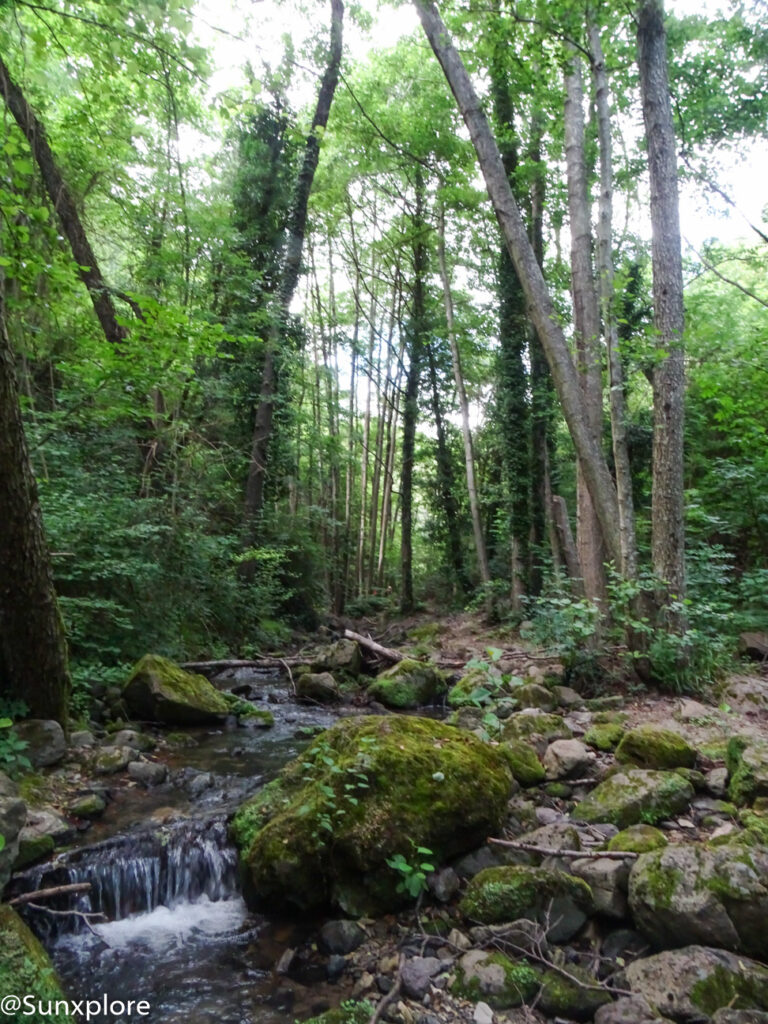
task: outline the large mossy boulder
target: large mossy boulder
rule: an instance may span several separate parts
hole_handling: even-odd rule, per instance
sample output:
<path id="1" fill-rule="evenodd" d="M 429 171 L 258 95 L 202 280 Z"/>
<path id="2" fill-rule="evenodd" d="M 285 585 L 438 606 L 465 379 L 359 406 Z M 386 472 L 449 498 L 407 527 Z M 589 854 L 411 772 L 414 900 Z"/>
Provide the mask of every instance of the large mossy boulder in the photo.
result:
<path id="1" fill-rule="evenodd" d="M 319 651 L 312 662 L 312 671 L 316 673 L 329 672 L 340 677 L 355 679 L 362 671 L 364 666 L 362 654 L 359 646 L 355 640 L 343 638 L 326 646 Z"/>
<path id="2" fill-rule="evenodd" d="M 629 886 L 629 900 L 636 926 L 656 948 L 693 944 L 716 946 L 768 960 L 768 932 L 765 923 L 768 918 L 768 848 L 733 846 L 708 847 L 701 844 L 671 844 L 663 849 L 641 855 L 632 868 Z"/>
<path id="3" fill-rule="evenodd" d="M 572 737 L 572 731 L 561 715 L 534 710 L 515 713 L 505 720 L 502 727 L 501 740 L 514 742 L 524 741 L 534 746 L 538 752 L 542 755 L 551 742 L 560 739 L 567 739 Z"/>
<path id="4" fill-rule="evenodd" d="M 420 662 L 413 659 L 403 659 L 402 661 L 381 673 L 368 688 L 368 694 L 386 707 L 399 710 L 411 709 L 432 704 L 446 693 L 447 687 L 445 675 L 432 664 Z"/>
<path id="5" fill-rule="evenodd" d="M 728 795 L 733 802 L 740 805 L 751 805 L 758 797 L 768 797 L 768 740 L 738 736 L 730 739 L 727 749 L 726 759 L 729 775 Z"/>
<path id="6" fill-rule="evenodd" d="M 386 865 L 398 853 L 409 863 L 425 859 L 414 851 L 418 845 L 432 851 L 428 861 L 436 865 L 474 848 L 501 827 L 512 780 L 506 760 L 500 752 L 470 735 L 431 720 L 393 716 L 373 716 L 345 719 L 317 737 L 308 751 L 285 767 L 280 777 L 240 807 L 231 826 L 244 866 L 246 897 L 252 905 L 291 906 L 309 909 L 332 905 L 352 914 L 384 912 L 402 903 L 402 874 Z"/>
<path id="7" fill-rule="evenodd" d="M 671 730 L 664 729 L 652 724 L 645 724 L 630 730 L 624 734 L 616 750 L 616 757 L 619 762 L 631 764 L 641 768 L 656 769 L 692 768 L 696 760 L 696 752 L 681 735 Z"/>
<path id="8" fill-rule="evenodd" d="M 227 702 L 205 677 L 185 671 L 168 659 L 155 655 L 147 654 L 137 663 L 123 690 L 122 696 L 131 713 L 140 719 L 178 725 L 196 725 L 219 721 L 229 713 Z"/>
<path id="9" fill-rule="evenodd" d="M 652 1006 L 662 1009 L 665 1016 L 681 1024 L 700 1024 L 711 1021 L 719 1009 L 726 1007 L 733 1009 L 768 1009 L 768 968 L 752 960 L 723 950 L 697 945 L 691 945 L 682 949 L 670 950 L 631 963 L 626 969 L 626 976 L 632 992 L 642 997 Z"/>
<path id="10" fill-rule="evenodd" d="M 622 829 L 638 823 L 654 824 L 681 812 L 687 808 L 694 795 L 693 787 L 686 779 L 676 773 L 638 769 L 631 769 L 625 772 L 617 773 L 598 785 L 595 790 L 573 809 L 573 818 L 590 823 L 604 822 L 613 824 Z"/>
<path id="11" fill-rule="evenodd" d="M 537 785 L 545 780 L 546 774 L 545 769 L 534 747 L 522 740 L 516 741 L 512 740 L 500 744 L 499 749 L 506 758 L 516 780 L 524 787 Z"/>
<path id="12" fill-rule="evenodd" d="M 499 924 L 524 919 L 546 921 L 548 927 L 547 936 L 553 941 L 566 941 L 582 927 L 592 906 L 592 895 L 589 886 L 581 879 L 561 871 L 520 865 L 486 868 L 470 881 L 459 907 L 465 916 L 482 924 Z"/>
<path id="13" fill-rule="evenodd" d="M 25 924 L 12 908 L 0 903 L 0 995 L 6 996 L 12 994 L 22 997 L 29 996 L 34 1009 L 31 1013 L 27 1006 L 22 1005 L 15 1011 L 4 1005 L 3 1021 L 12 1024 L 69 1024 L 74 1019 L 64 1012 L 38 1013 L 36 1009 L 39 1003 L 46 1011 L 49 1000 L 54 1004 L 59 1000 L 64 1007 L 64 995 L 51 963 L 44 949 Z"/>

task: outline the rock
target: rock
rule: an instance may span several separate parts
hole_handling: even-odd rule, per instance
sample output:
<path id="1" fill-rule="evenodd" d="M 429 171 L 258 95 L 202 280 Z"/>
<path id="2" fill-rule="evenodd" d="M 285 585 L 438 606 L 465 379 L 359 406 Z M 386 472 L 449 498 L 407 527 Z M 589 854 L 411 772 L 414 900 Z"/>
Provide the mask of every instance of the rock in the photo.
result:
<path id="1" fill-rule="evenodd" d="M 344 973 L 348 966 L 348 962 L 345 956 L 338 954 L 333 954 L 329 956 L 326 968 L 326 975 L 329 981 L 333 983 L 337 981 Z M 379 980 L 377 977 L 377 985 Z"/>
<path id="2" fill-rule="evenodd" d="M 19 835 L 25 823 L 27 815 L 27 808 L 25 802 L 18 796 L 18 789 L 13 781 L 4 773 L 0 771 L 0 821 L 2 825 L 1 831 L 6 843 L 0 851 L 0 894 L 7 883 L 19 851 Z"/>
<path id="3" fill-rule="evenodd" d="M 578 831 L 570 821 L 556 821 L 520 835 L 519 841 L 532 845 L 557 850 L 579 851 L 582 847 L 581 839 Z M 571 858 L 559 858 L 554 855 L 543 855 L 509 848 L 505 850 L 509 862 L 528 864 L 564 870 L 569 870 Z"/>
<path id="4" fill-rule="evenodd" d="M 664 1018 L 660 1018 L 656 1012 L 643 997 L 636 995 L 620 997 L 616 1002 L 606 1004 L 600 1007 L 595 1014 L 594 1024 L 662 1024 Z"/>
<path id="5" fill-rule="evenodd" d="M 488 1005 L 487 1003 L 481 1001 L 476 1004 L 473 1014 L 473 1020 L 474 1024 L 494 1024 L 495 1018 L 493 1011 Z"/>
<path id="6" fill-rule="evenodd" d="M 0 904 L 0 993 L 5 996 L 14 993 L 20 997 L 29 997 L 31 1004 L 36 1007 L 42 1002 L 44 1007 L 49 1003 L 64 1000 L 64 994 L 51 962 L 42 946 L 19 916 L 8 905 Z M 10 1010 L 3 1006 L 3 1018 L 10 1024 L 18 1024 L 25 1021 L 46 1021 L 52 1024 L 70 1024 L 73 1018 L 63 1013 L 41 1014 Z"/>
<path id="7" fill-rule="evenodd" d="M 24 754 L 35 768 L 52 766 L 58 763 L 65 757 L 67 750 L 67 744 L 63 729 L 57 721 L 40 719 L 28 719 L 15 724 L 14 730 L 18 738 L 28 744 Z"/>
<path id="8" fill-rule="evenodd" d="M 762 711 L 768 711 L 768 682 L 759 676 L 745 675 L 730 676 L 720 695 L 722 700 L 731 707 L 748 713 Z"/>
<path id="9" fill-rule="evenodd" d="M 741 736 L 735 736 L 729 741 L 726 754 L 726 762 L 730 778 L 728 790 L 729 798 L 735 803 L 741 805 L 752 805 L 757 798 L 768 796 L 768 740 Z"/>
<path id="10" fill-rule="evenodd" d="M 133 729 L 121 729 L 113 734 L 105 740 L 103 745 L 120 746 L 126 746 L 142 752 L 148 752 L 154 749 L 156 744 L 152 738 Z"/>
<path id="11" fill-rule="evenodd" d="M 551 969 L 542 974 L 542 983 L 537 1002 L 538 1008 L 548 1017 L 580 1021 L 591 1021 L 596 1010 L 612 1001 L 609 991 L 601 988 L 599 980 L 583 968 L 569 963 L 567 971 L 574 981 Z"/>
<path id="12" fill-rule="evenodd" d="M 162 783 L 166 780 L 168 772 L 167 767 L 163 764 L 145 761 L 130 761 L 127 767 L 129 777 L 134 780 L 148 787 L 154 786 Z"/>
<path id="13" fill-rule="evenodd" d="M 214 782 L 214 778 L 212 774 L 208 772 L 197 772 L 184 782 L 184 787 L 188 794 L 193 797 L 199 796 L 208 789 L 212 787 Z"/>
<path id="14" fill-rule="evenodd" d="M 386 865 L 397 853 L 410 862 L 414 845 L 430 850 L 429 861 L 437 866 L 477 846 L 485 836 L 496 833 L 504 819 L 512 779 L 505 760 L 498 750 L 460 731 L 430 719 L 402 716 L 368 716 L 344 719 L 316 739 L 307 752 L 288 765 L 276 779 L 239 808 L 231 827 L 247 873 L 246 899 L 274 905 L 294 904 L 306 909 L 332 904 L 351 914 L 383 912 L 403 903 L 402 874 Z M 360 783 L 353 791 L 345 787 Z"/>
<path id="15" fill-rule="evenodd" d="M 328 671 L 319 673 L 304 673 L 296 678 L 296 693 L 298 697 L 322 703 L 333 703 L 340 700 L 341 696 L 338 684 L 332 674 Z"/>
<path id="16" fill-rule="evenodd" d="M 548 747 L 543 758 L 543 763 L 547 778 L 553 780 L 572 778 L 580 778 L 588 774 L 594 766 L 596 756 L 580 741 L 575 739 L 555 740 Z"/>
<path id="17" fill-rule="evenodd" d="M 502 730 L 501 739 L 505 741 L 525 741 L 532 745 L 539 754 L 543 754 L 549 744 L 558 739 L 569 739 L 573 734 L 561 716 L 542 712 L 518 712 L 505 721 Z"/>
<path id="18" fill-rule="evenodd" d="M 445 965 L 441 960 L 435 957 L 413 957 L 405 961 L 401 973 L 401 982 L 404 993 L 410 998 L 421 1001 L 429 990 L 431 983 L 431 979 L 443 969 Z"/>
<path id="19" fill-rule="evenodd" d="M 768 1011 L 721 1008 L 715 1012 L 712 1018 L 712 1024 L 768 1024 Z"/>
<path id="20" fill-rule="evenodd" d="M 106 808 L 106 801 L 99 793 L 88 793 L 75 800 L 68 808 L 68 813 L 75 817 L 87 819 L 92 819 L 100 817 L 104 812 Z"/>
<path id="21" fill-rule="evenodd" d="M 682 699 L 676 715 L 681 721 L 689 722 L 698 719 L 703 720 L 711 717 L 714 709 L 705 705 L 698 701 L 690 699 Z"/>
<path id="22" fill-rule="evenodd" d="M 589 886 L 592 892 L 594 910 L 598 913 L 614 919 L 622 920 L 627 914 L 627 892 L 630 869 L 629 863 L 608 858 L 590 858 L 573 861 L 570 869 L 572 874 L 583 879 Z"/>
<path id="23" fill-rule="evenodd" d="M 728 789 L 728 769 L 724 767 L 714 768 L 707 772 L 705 777 L 707 789 L 716 798 L 722 798 L 726 796 Z"/>
<path id="24" fill-rule="evenodd" d="M 536 708 L 548 711 L 552 710 L 556 704 L 556 699 L 552 691 L 546 687 L 538 683 L 532 682 L 515 688 L 514 695 L 522 708 Z"/>
<path id="25" fill-rule="evenodd" d="M 52 854 L 55 848 L 54 838 L 48 834 L 42 834 L 27 839 L 20 835 L 17 856 L 13 866 L 13 871 L 19 871 L 42 860 Z"/>
<path id="26" fill-rule="evenodd" d="M 658 829 L 652 826 L 643 824 L 637 824 L 629 827 L 619 832 L 608 841 L 608 850 L 616 852 L 631 852 L 639 854 L 648 852 L 665 847 L 668 843 L 666 836 Z"/>
<path id="27" fill-rule="evenodd" d="M 511 922 L 524 917 L 548 924 L 547 937 L 552 942 L 568 941 L 585 923 L 592 901 L 592 895 L 588 885 L 583 880 L 560 871 L 517 865 L 510 865 L 483 870 L 471 880 L 459 905 L 461 911 L 466 917 L 484 924 Z"/>
<path id="28" fill-rule="evenodd" d="M 607 822 L 622 828 L 641 822 L 652 824 L 685 811 L 694 795 L 693 787 L 687 780 L 674 773 L 636 769 L 632 769 L 613 775 L 597 786 L 594 791 L 573 809 L 573 819 L 589 822 Z"/>
<path id="29" fill-rule="evenodd" d="M 723 950 L 692 944 L 682 949 L 666 951 L 630 964 L 626 969 L 626 976 L 632 991 L 645 999 L 652 1006 L 663 1007 L 665 1015 L 683 1024 L 710 1020 L 717 1010 L 724 1007 L 768 1009 L 768 968 L 754 961 Z"/>
<path id="30" fill-rule="evenodd" d="M 638 931 L 625 927 L 614 929 L 606 934 L 600 948 L 601 957 L 610 971 L 612 963 L 620 958 L 626 961 L 649 955 L 652 951 L 647 940 Z"/>
<path id="31" fill-rule="evenodd" d="M 768 848 L 723 846 L 707 847 L 700 844 L 679 843 L 640 856 L 630 872 L 629 899 L 636 926 L 657 947 L 694 944 L 713 945 L 765 959 L 768 955 L 768 932 L 764 926 L 768 914 Z"/>
<path id="32" fill-rule="evenodd" d="M 515 779 L 523 786 L 534 786 L 545 780 L 546 774 L 545 769 L 539 758 L 537 753 L 533 746 L 522 740 L 511 740 L 501 744 L 499 749 L 506 758 Z"/>
<path id="33" fill-rule="evenodd" d="M 455 995 L 475 1001 L 481 999 L 496 1009 L 507 1009 L 522 1005 L 535 997 L 540 987 L 540 971 L 524 962 L 515 962 L 502 953 L 475 949 L 464 954 L 457 965 L 456 978 L 451 990 Z"/>
<path id="34" fill-rule="evenodd" d="M 650 724 L 645 724 L 625 732 L 616 750 L 616 757 L 619 762 L 632 764 L 645 769 L 671 769 L 681 767 L 692 768 L 696 759 L 696 752 L 679 733 Z"/>
<path id="35" fill-rule="evenodd" d="M 447 702 L 450 707 L 457 709 L 467 706 L 478 707 L 483 704 L 487 704 L 492 696 L 497 692 L 502 682 L 500 673 L 494 674 L 483 668 L 473 668 L 464 674 L 448 693 Z"/>
<path id="36" fill-rule="evenodd" d="M 340 954 L 344 955 L 357 949 L 366 939 L 366 933 L 356 922 L 351 920 L 342 919 L 325 922 L 320 931 L 320 943 L 324 951 L 331 954 Z"/>
<path id="37" fill-rule="evenodd" d="M 221 721 L 228 713 L 228 705 L 222 696 L 204 676 L 186 672 L 168 659 L 148 654 L 137 663 L 122 692 L 122 696 L 131 712 L 141 719 L 161 722 L 169 724 L 190 725 Z"/>
<path id="38" fill-rule="evenodd" d="M 567 686 L 556 685 L 550 688 L 557 705 L 564 708 L 569 709 L 581 706 L 583 703 L 583 699 L 579 693 L 571 687 Z"/>
<path id="39" fill-rule="evenodd" d="M 445 903 L 449 902 L 460 888 L 460 880 L 458 875 L 454 869 L 450 867 L 446 867 L 428 876 L 427 881 L 430 890 L 438 901 Z"/>
<path id="40" fill-rule="evenodd" d="M 96 745 L 96 741 L 92 732 L 88 730 L 79 730 L 70 734 L 70 746 L 74 748 L 90 748 Z"/>
<path id="41" fill-rule="evenodd" d="M 326 672 L 344 674 L 348 677 L 356 677 L 363 671 L 363 658 L 357 642 L 350 639 L 343 638 L 323 648 L 312 663 L 312 671 L 321 673 Z"/>
<path id="42" fill-rule="evenodd" d="M 501 847 L 485 844 L 453 863 L 453 868 L 461 878 L 471 878 L 486 868 L 499 866 L 508 862 L 509 858 Z"/>
<path id="43" fill-rule="evenodd" d="M 29 841 L 45 835 L 51 836 L 57 846 L 71 840 L 75 834 L 75 830 L 64 818 L 52 809 L 43 807 L 39 808 L 27 808 L 26 823 L 20 833 L 20 840 Z"/>
<path id="44" fill-rule="evenodd" d="M 368 694 L 388 708 L 401 709 L 410 709 L 434 703 L 436 699 L 446 693 L 447 687 L 445 675 L 433 665 L 416 661 L 412 659 L 405 659 L 381 673 L 368 688 Z"/>
<path id="45" fill-rule="evenodd" d="M 586 732 L 584 738 L 585 743 L 601 751 L 608 752 L 613 751 L 618 745 L 623 737 L 625 729 L 621 723 L 615 722 L 595 723 Z"/>
<path id="46" fill-rule="evenodd" d="M 742 632 L 739 637 L 739 652 L 754 660 L 761 662 L 765 662 L 768 657 L 768 633 L 762 632 Z"/>
<path id="47" fill-rule="evenodd" d="M 93 772 L 98 775 L 108 775 L 115 774 L 126 769 L 128 764 L 135 756 L 134 748 L 127 747 L 116 747 L 109 746 L 101 748 L 93 764 Z"/>

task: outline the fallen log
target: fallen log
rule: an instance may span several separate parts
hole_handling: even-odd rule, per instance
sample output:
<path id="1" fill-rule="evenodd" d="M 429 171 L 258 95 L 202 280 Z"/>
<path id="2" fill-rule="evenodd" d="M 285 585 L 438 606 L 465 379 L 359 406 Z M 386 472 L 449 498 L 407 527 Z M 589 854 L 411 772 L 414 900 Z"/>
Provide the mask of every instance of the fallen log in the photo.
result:
<path id="1" fill-rule="evenodd" d="M 309 663 L 312 659 L 307 657 L 301 658 L 297 657 L 287 658 L 265 656 L 255 659 L 224 659 L 209 661 L 189 662 L 181 663 L 180 667 L 187 671 L 200 673 L 204 675 L 215 674 L 231 669 L 248 668 L 280 668 L 295 667 Z"/>
<path id="2" fill-rule="evenodd" d="M 9 902 L 10 907 L 34 902 L 40 899 L 51 897 L 85 892 L 91 890 L 91 883 L 87 882 L 81 883 L 72 883 L 25 893 L 13 898 Z"/>
<path id="3" fill-rule="evenodd" d="M 344 634 L 345 638 L 355 641 L 362 647 L 376 656 L 385 660 L 397 663 L 403 660 L 406 656 L 398 651 L 385 647 L 373 640 L 349 629 L 345 629 Z"/>
<path id="4" fill-rule="evenodd" d="M 556 857 L 572 859 L 600 859 L 623 860 L 635 860 L 639 854 L 629 851 L 587 850 L 579 850 L 559 849 L 521 841 L 507 840 L 496 838 L 489 838 L 488 842 L 492 844 L 549 857 Z"/>

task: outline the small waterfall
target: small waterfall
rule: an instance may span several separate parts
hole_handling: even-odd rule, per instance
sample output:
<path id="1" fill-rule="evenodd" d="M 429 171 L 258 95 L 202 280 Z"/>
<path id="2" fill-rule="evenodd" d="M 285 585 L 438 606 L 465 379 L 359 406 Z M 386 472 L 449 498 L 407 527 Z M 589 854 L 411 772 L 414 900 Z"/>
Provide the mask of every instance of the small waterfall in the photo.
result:
<path id="1" fill-rule="evenodd" d="M 171 909 L 183 902 L 191 902 L 204 897 L 213 902 L 232 896 L 237 890 L 237 853 L 228 840 L 226 822 L 222 820 L 206 821 L 188 820 L 178 824 L 108 840 L 102 843 L 61 855 L 52 862 L 16 875 L 12 883 L 13 895 L 66 884 L 88 882 L 91 886 L 90 892 L 46 900 L 44 904 L 52 909 L 101 913 L 112 921 L 151 911 L 161 906 Z M 72 915 L 58 916 L 29 909 L 24 912 L 40 937 L 51 938 L 86 927 L 82 918 Z"/>

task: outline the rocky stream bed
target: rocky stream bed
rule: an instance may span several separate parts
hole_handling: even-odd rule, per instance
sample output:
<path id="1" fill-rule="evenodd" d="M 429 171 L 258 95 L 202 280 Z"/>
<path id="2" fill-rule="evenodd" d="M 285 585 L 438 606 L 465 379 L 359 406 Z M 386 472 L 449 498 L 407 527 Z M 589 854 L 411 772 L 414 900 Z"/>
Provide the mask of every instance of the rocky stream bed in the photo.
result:
<path id="1" fill-rule="evenodd" d="M 104 694 L 99 722 L 65 740 L 51 722 L 23 726 L 38 772 L 20 788 L 0 776 L 0 813 L 7 842 L 0 859 L 5 895 L 44 943 L 68 996 L 148 999 L 158 1023 L 288 1024 L 320 1017 L 325 1024 L 366 1024 L 373 1019 L 410 1024 L 594 1021 L 598 1024 L 768 1024 L 768 686 L 762 674 L 733 677 L 718 695 L 701 701 L 656 696 L 582 695 L 564 683 L 559 665 L 514 649 L 498 661 L 449 673 L 410 658 L 375 675 L 357 645 L 343 640 L 286 672 L 238 669 L 209 684 L 149 658 L 122 691 Z M 45 956 L 6 903 L 0 923 L 0 988 L 15 991 L 20 977 L 49 991 L 54 982 L 38 973 Z M 87 884 L 89 889 L 29 903 L 28 894 L 41 888 Z M 446 660 L 471 660 L 445 639 Z"/>

